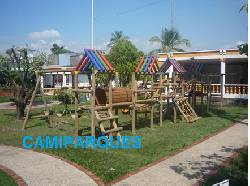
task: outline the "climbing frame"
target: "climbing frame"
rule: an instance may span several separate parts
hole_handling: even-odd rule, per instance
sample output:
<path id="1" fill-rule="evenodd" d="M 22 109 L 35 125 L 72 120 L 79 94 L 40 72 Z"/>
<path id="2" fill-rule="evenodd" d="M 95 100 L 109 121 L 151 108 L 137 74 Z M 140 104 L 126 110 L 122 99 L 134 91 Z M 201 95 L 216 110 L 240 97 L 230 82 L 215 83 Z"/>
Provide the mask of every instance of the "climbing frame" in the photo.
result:
<path id="1" fill-rule="evenodd" d="M 188 101 L 188 98 L 180 97 L 176 98 L 175 97 L 174 102 L 175 104 L 178 109 L 183 117 L 186 121 L 186 122 L 190 122 L 189 123 L 197 121 L 199 118 L 191 106 Z"/>
<path id="2" fill-rule="evenodd" d="M 102 134 L 108 135 L 112 135 L 112 136 L 116 135 L 117 136 L 121 136 L 120 133 L 121 129 L 122 131 L 123 129 L 122 127 L 118 127 L 116 121 L 115 123 L 115 119 L 119 118 L 118 117 L 118 116 L 113 115 L 110 109 L 106 110 L 95 111 L 95 115 L 97 120 L 98 125 L 99 124 Z M 106 121 L 110 121 L 110 123 L 111 125 L 109 130 L 105 130 L 107 129 L 103 126 L 103 122 Z"/>

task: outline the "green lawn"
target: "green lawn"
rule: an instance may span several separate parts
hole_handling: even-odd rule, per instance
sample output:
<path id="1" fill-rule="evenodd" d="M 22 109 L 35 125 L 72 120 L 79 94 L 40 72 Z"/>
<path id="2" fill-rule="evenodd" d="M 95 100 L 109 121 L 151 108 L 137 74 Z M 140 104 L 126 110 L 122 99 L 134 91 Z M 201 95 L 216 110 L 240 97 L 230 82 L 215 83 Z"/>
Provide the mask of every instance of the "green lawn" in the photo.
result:
<path id="1" fill-rule="evenodd" d="M 0 103 L 9 102 L 10 102 L 10 97 L 2 97 L 1 95 L 0 99 Z"/>
<path id="2" fill-rule="evenodd" d="M 118 177 L 135 170 L 147 164 L 151 163 L 180 149 L 192 144 L 196 141 L 216 132 L 221 129 L 228 127 L 234 122 L 247 117 L 247 107 L 241 106 L 228 106 L 224 107 L 212 107 L 209 113 L 202 116 L 202 118 L 195 123 L 189 124 L 180 121 L 174 125 L 170 120 L 164 120 L 163 125 L 158 127 L 157 120 L 153 130 L 149 128 L 150 118 L 145 119 L 144 114 L 140 115 L 136 127 L 136 135 L 142 136 L 142 149 L 116 150 L 94 150 L 78 149 L 56 150 L 49 150 L 47 151 L 75 162 L 93 172 L 103 180 L 108 181 L 114 180 Z M 29 121 L 27 130 L 24 132 L 21 131 L 21 127 L 22 123 L 15 121 L 15 112 L 13 111 L 5 110 L 0 112 L 0 129 L 1 133 L 0 138 L 0 143 L 10 145 L 21 145 L 21 140 L 23 135 L 43 135 L 73 135 L 73 126 L 71 117 L 63 118 L 69 123 L 60 128 L 50 129 L 47 126 L 47 122 L 43 119 L 33 119 Z M 124 128 L 122 135 L 131 135 L 131 119 L 129 115 L 119 114 L 119 122 Z M 84 132 L 87 132 L 86 127 L 90 125 L 90 119 L 89 114 L 85 113 L 81 119 L 80 125 Z M 41 112 L 37 110 L 33 112 Z"/>
<path id="3" fill-rule="evenodd" d="M 6 96 L 4 97 L 0 96 L 0 103 L 9 102 L 11 102 L 11 97 Z M 57 99 L 53 96 L 45 96 L 46 101 L 53 101 Z M 37 102 L 43 102 L 42 97 L 38 97 L 34 100 Z"/>
<path id="4" fill-rule="evenodd" d="M 4 172 L 0 170 L 0 185 L 3 186 L 17 186 L 16 182 L 8 175 Z"/>
<path id="5" fill-rule="evenodd" d="M 224 180 L 229 179 L 230 186 L 247 186 L 248 184 L 248 151 L 247 149 L 243 149 L 240 153 L 237 158 L 236 158 L 227 166 L 219 170 L 218 173 L 208 178 L 204 184 L 204 186 L 210 186 L 213 184 L 220 182 Z"/>

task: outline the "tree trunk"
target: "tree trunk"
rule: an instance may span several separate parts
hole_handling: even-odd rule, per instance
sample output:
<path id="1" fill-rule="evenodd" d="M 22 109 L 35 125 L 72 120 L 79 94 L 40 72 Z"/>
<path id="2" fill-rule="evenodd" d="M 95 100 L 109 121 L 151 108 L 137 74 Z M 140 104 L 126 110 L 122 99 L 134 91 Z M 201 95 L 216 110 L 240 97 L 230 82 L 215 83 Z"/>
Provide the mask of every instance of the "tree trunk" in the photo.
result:
<path id="1" fill-rule="evenodd" d="M 16 109 L 17 115 L 17 119 L 19 120 L 23 119 L 25 110 L 27 104 L 25 98 L 25 89 L 24 91 L 22 86 L 17 86 L 16 85 L 14 94 Z"/>
<path id="2" fill-rule="evenodd" d="M 16 102 L 16 106 L 17 116 L 18 121 L 19 120 L 23 119 L 24 115 L 25 107 L 26 109 L 26 104 L 24 104 L 24 100 L 19 100 L 21 101 Z"/>

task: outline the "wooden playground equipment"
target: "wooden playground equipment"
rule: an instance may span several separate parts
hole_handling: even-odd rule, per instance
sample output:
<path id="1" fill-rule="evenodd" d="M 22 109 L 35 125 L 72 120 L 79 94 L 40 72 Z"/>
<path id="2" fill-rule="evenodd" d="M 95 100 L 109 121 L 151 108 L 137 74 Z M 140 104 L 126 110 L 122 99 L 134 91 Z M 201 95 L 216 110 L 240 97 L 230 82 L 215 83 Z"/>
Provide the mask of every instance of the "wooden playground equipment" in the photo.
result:
<path id="1" fill-rule="evenodd" d="M 35 72 L 36 76 L 36 84 L 29 103 L 27 110 L 26 115 L 24 120 L 22 129 L 24 130 L 26 127 L 27 123 L 30 118 L 45 118 L 48 122 L 48 126 L 51 127 L 56 127 L 68 123 L 64 120 L 60 118 L 65 115 L 70 114 L 73 119 L 74 115 L 71 112 L 71 111 L 66 108 L 60 113 L 55 112 L 57 111 L 50 110 L 52 109 L 48 107 L 48 104 L 45 97 L 44 88 L 41 87 L 41 79 L 43 75 L 51 72 L 48 70 L 40 70 L 42 71 L 37 71 Z M 31 113 L 32 107 L 36 97 L 41 97 L 43 101 L 44 109 L 44 111 L 39 115 L 32 116 Z M 58 93 L 64 91 L 66 92 L 71 90 L 65 89 L 60 89 L 60 91 L 58 91 Z M 60 70 L 60 72 L 69 72 L 66 70 Z"/>
<path id="2" fill-rule="evenodd" d="M 169 110 L 170 106 L 170 102 L 174 103 L 173 112 L 173 120 L 175 124 L 177 114 L 176 107 L 181 114 L 183 119 L 184 119 L 188 122 L 193 122 L 199 119 L 197 115 L 189 103 L 187 98 L 185 96 L 190 90 L 186 88 L 189 88 L 185 82 L 183 78 L 181 78 L 181 74 L 185 73 L 186 71 L 180 64 L 173 59 L 168 58 L 160 67 L 157 63 L 157 57 L 156 55 L 152 57 L 150 56 L 145 59 L 141 58 L 136 70 L 137 73 L 146 74 L 152 74 L 151 85 L 151 90 L 153 90 L 153 97 L 160 105 L 160 125 L 162 125 L 163 102 L 167 101 L 167 109 Z M 170 74 L 166 71 L 172 66 L 174 71 Z"/>
<path id="3" fill-rule="evenodd" d="M 205 83 L 201 74 L 202 65 L 198 63 L 190 65 L 188 71 L 173 59 L 169 58 L 160 66 L 158 62 L 157 55 L 140 58 L 138 65 L 132 74 L 131 81 L 131 87 L 119 87 L 118 82 L 118 75 L 110 63 L 100 51 L 95 50 L 85 49 L 85 53 L 79 63 L 72 72 L 72 89 L 67 90 L 74 94 L 74 112 L 70 113 L 71 117 L 74 121 L 75 127 L 75 136 L 79 136 L 79 119 L 81 110 L 88 110 L 91 114 L 91 135 L 94 136 L 97 134 L 96 127 L 100 127 L 101 135 L 121 136 L 120 131 L 124 129 L 118 126 L 118 109 L 124 109 L 130 111 L 132 118 L 132 125 L 131 130 L 134 134 L 136 130 L 136 122 L 137 114 L 141 113 L 145 113 L 145 117 L 150 112 L 150 128 L 153 128 L 154 124 L 155 113 L 159 113 L 159 125 L 162 125 L 165 110 L 172 111 L 173 122 L 176 123 L 178 112 L 182 119 L 189 123 L 197 121 L 199 118 L 195 112 L 196 98 L 201 97 L 201 104 L 206 96 L 207 109 L 208 111 L 211 100 L 211 83 L 207 74 Z M 36 86 L 31 99 L 23 125 L 23 129 L 25 129 L 29 117 L 33 102 L 38 92 L 42 74 L 48 71 L 36 72 L 37 80 Z M 108 74 L 109 86 L 103 88 L 96 83 L 96 75 L 102 73 Z M 44 117 L 49 121 L 49 126 L 53 126 L 55 121 L 52 118 L 54 117 L 48 108 L 45 98 L 44 101 L 44 114 L 40 117 Z M 79 74 L 87 74 L 90 86 L 86 87 L 79 87 Z M 81 104 L 80 99 L 81 94 L 87 94 L 90 98 L 90 103 Z M 44 91 L 40 88 L 40 94 L 44 97 Z M 105 127 L 104 122 L 109 122 L 109 127 Z M 187 74 L 193 74 L 191 77 L 187 78 Z M 173 72 L 168 72 L 171 67 Z M 116 82 L 114 87 L 113 81 Z M 157 110 L 155 105 L 158 105 Z M 142 83 L 139 82 L 143 79 Z"/>

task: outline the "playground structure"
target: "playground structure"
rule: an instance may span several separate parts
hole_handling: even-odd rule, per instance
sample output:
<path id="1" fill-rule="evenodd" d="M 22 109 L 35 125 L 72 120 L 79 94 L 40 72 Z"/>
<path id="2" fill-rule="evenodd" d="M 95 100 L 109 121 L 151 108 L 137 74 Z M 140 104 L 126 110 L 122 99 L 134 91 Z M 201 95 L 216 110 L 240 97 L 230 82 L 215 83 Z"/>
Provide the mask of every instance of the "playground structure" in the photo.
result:
<path id="1" fill-rule="evenodd" d="M 119 87 L 118 82 L 118 76 L 111 64 L 101 52 L 96 50 L 84 49 L 85 53 L 81 60 L 71 73 L 73 88 L 68 90 L 74 93 L 74 113 L 70 113 L 75 125 L 75 136 L 79 135 L 79 123 L 80 111 L 87 110 L 91 112 L 91 135 L 96 135 L 96 126 L 99 126 L 102 135 L 111 135 L 120 136 L 120 131 L 124 129 L 118 126 L 118 110 L 126 108 L 130 111 L 132 118 L 132 126 L 131 130 L 134 134 L 136 130 L 136 119 L 138 113 L 150 113 L 150 128 L 153 128 L 155 113 L 159 112 L 159 125 L 162 125 L 164 111 L 173 108 L 173 122 L 176 123 L 178 110 L 182 119 L 189 123 L 194 122 L 199 119 L 194 109 L 197 97 L 199 96 L 198 92 L 201 92 L 201 101 L 203 105 L 203 97 L 207 96 L 207 110 L 211 99 L 209 80 L 206 84 L 201 81 L 197 81 L 197 77 L 203 77 L 201 74 L 202 64 L 196 63 L 189 66 L 188 71 L 176 61 L 173 59 L 169 58 L 160 66 L 157 60 L 157 55 L 141 58 L 135 70 L 132 74 L 131 83 L 131 87 Z M 23 126 L 24 129 L 28 120 L 33 101 L 38 90 L 41 79 L 42 73 L 48 73 L 48 71 L 42 71 L 37 73 L 37 83 L 31 99 Z M 103 73 L 108 74 L 108 87 L 102 88 L 96 83 L 96 76 Z M 78 74 L 84 74 L 88 75 L 90 87 L 78 87 Z M 46 100 L 44 99 L 45 110 L 42 116 L 48 119 L 50 127 L 53 125 L 52 115 L 47 106 Z M 87 94 L 91 97 L 90 104 L 81 104 L 80 99 L 80 94 Z M 193 74 L 191 80 L 186 78 L 187 74 Z M 105 128 L 104 122 L 109 122 L 110 126 Z M 158 112 L 154 106 L 158 104 Z M 143 83 L 139 83 L 141 78 L 143 78 Z M 40 93 L 43 97 L 43 90 L 41 89 Z M 168 72 L 171 67 L 173 72 Z M 115 87 L 111 82 L 115 81 Z M 62 114 L 56 114 L 60 118 Z"/>
<path id="2" fill-rule="evenodd" d="M 136 72 L 142 74 L 146 75 L 148 74 L 152 74 L 151 85 L 151 89 L 154 90 L 153 94 L 153 98 L 159 102 L 160 106 L 160 125 L 162 124 L 162 120 L 163 102 L 167 101 L 167 109 L 169 110 L 170 106 L 170 102 L 174 103 L 173 112 L 173 119 L 175 124 L 177 115 L 176 106 L 181 114 L 183 118 L 188 122 L 193 122 L 199 119 L 198 117 L 193 109 L 185 97 L 189 90 L 186 88 L 191 88 L 184 82 L 183 75 L 186 71 L 180 64 L 173 59 L 169 58 L 160 66 L 157 63 L 157 55 L 156 55 L 152 57 L 145 57 L 147 59 L 141 58 L 139 63 L 136 69 Z M 168 72 L 168 68 L 172 67 L 173 72 Z"/>

